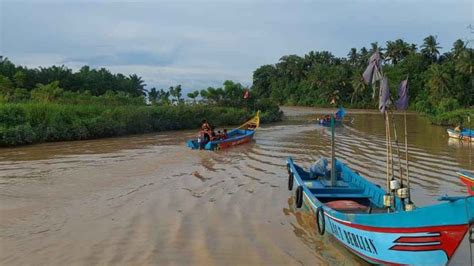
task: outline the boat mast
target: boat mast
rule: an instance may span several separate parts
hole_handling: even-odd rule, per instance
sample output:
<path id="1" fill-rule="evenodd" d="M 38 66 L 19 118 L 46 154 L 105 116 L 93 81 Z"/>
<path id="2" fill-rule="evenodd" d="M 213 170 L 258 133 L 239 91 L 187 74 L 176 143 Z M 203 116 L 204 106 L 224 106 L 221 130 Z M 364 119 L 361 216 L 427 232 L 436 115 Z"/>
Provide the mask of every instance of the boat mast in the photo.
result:
<path id="1" fill-rule="evenodd" d="M 331 114 L 331 186 L 336 186 L 336 174 L 335 155 L 335 131 L 334 129 L 335 125 L 334 116 L 335 115 Z"/>
<path id="2" fill-rule="evenodd" d="M 409 172 L 409 166 L 408 153 L 407 134 L 407 126 L 406 109 L 404 112 L 404 121 L 405 149 L 406 170 L 407 192 L 407 198 L 408 202 L 406 203 L 405 208 L 406 211 L 410 211 L 414 209 L 414 205 L 411 201 L 411 196 Z"/>

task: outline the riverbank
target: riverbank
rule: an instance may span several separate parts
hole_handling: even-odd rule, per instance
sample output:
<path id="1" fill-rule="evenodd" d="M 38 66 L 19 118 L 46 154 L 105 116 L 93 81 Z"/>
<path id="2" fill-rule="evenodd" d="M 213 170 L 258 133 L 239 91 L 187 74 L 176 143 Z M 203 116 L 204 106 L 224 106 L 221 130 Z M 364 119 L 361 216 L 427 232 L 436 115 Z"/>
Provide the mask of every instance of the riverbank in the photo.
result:
<path id="1" fill-rule="evenodd" d="M 48 103 L 13 103 L 0 105 L 0 146 L 14 146 L 45 142 L 93 139 L 170 130 L 188 129 L 199 128 L 202 119 L 207 119 L 214 125 L 236 125 L 240 124 L 253 115 L 254 111 L 240 108 L 222 107 L 203 105 L 155 106 L 134 106 L 130 105 L 120 106 L 87 105 L 54 104 Z M 276 107 L 269 107 L 262 111 L 261 119 L 263 123 L 281 121 L 283 113 Z"/>
<path id="2" fill-rule="evenodd" d="M 458 109 L 451 111 L 445 112 L 438 114 L 431 114 L 424 112 L 420 112 L 413 110 L 409 110 L 406 112 L 419 114 L 427 117 L 430 122 L 435 125 L 442 126 L 456 126 L 461 124 L 465 127 L 469 127 L 468 116 L 474 119 L 474 108 L 469 109 L 465 108 L 466 109 Z M 296 110 L 299 115 L 303 112 L 309 112 L 314 113 L 314 109 L 317 108 L 319 114 L 327 114 L 337 109 L 335 106 L 326 105 L 310 106 L 296 106 L 284 105 L 280 108 L 284 109 L 285 115 L 289 111 Z M 357 105 L 345 105 L 346 110 L 352 113 L 380 112 L 375 108 L 358 108 Z M 474 125 L 474 121 L 472 121 L 471 127 Z"/>
<path id="3" fill-rule="evenodd" d="M 468 115 L 469 117 L 470 115 L 471 119 L 474 119 L 474 109 L 460 109 L 452 111 L 436 115 L 428 115 L 428 117 L 433 124 L 443 126 L 452 126 L 463 125 L 463 127 L 469 127 Z"/>

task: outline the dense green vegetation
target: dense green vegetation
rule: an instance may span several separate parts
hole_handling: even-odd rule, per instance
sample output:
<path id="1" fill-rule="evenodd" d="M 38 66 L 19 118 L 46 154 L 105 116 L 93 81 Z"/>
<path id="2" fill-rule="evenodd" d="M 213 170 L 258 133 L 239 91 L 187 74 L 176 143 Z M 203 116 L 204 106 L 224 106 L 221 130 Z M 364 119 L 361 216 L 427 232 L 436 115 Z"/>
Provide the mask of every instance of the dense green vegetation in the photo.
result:
<path id="1" fill-rule="evenodd" d="M 97 70 L 84 67 L 76 73 L 64 66 L 35 69 L 16 66 L 7 59 L 0 58 L 0 146 L 10 146 L 51 141 L 88 139 L 167 130 L 199 128 L 202 119 L 207 119 L 215 126 L 237 125 L 254 115 L 256 110 L 262 110 L 262 123 L 281 120 L 282 114 L 277 105 L 268 99 L 259 99 L 252 97 L 243 100 L 245 89 L 241 84 L 230 81 L 225 81 L 222 88 L 209 88 L 187 94 L 190 101 L 183 98 L 181 85 L 173 86 L 166 90 L 152 88 L 146 96 L 143 80 L 135 74 L 127 77 L 121 74 L 112 74 L 104 69 Z"/>
<path id="2" fill-rule="evenodd" d="M 409 78 L 409 86 L 410 108 L 427 114 L 435 123 L 456 123 L 456 119 L 450 121 L 449 117 L 457 117 L 459 115 L 447 113 L 463 108 L 471 108 L 474 103 L 474 90 L 472 81 L 473 49 L 467 47 L 463 40 L 457 40 L 449 52 L 440 55 L 440 46 L 434 36 L 429 36 L 424 39 L 420 48 L 415 44 L 410 44 L 400 39 L 393 41 L 387 41 L 385 47 L 381 47 L 376 43 L 372 43 L 370 48 L 363 47 L 359 49 L 352 48 L 346 58 L 339 58 L 326 51 L 312 51 L 302 57 L 295 55 L 287 55 L 280 58 L 279 62 L 273 65 L 264 65 L 254 71 L 252 93 L 258 97 L 268 98 L 284 105 L 329 106 L 334 99 L 337 105 L 359 108 L 373 108 L 378 105 L 373 98 L 374 90 L 363 83 L 362 75 L 371 54 L 376 51 L 380 51 L 384 62 L 383 70 L 391 82 L 392 95 L 396 95 L 396 88 L 403 79 Z"/>
<path id="3" fill-rule="evenodd" d="M 248 111 L 242 108 L 218 107 L 210 107 L 202 105 L 157 106 L 153 107 L 143 106 L 131 106 L 76 105 L 70 104 L 40 103 L 0 104 L 0 119 L 2 123 L 0 127 L 0 146 L 10 146 L 50 141 L 89 139 L 168 130 L 186 129 L 199 127 L 202 119 L 206 118 L 216 125 L 236 125 L 242 123 L 248 118 L 253 115 L 253 111 Z M 271 118 L 272 113 L 266 112 L 263 119 Z"/>

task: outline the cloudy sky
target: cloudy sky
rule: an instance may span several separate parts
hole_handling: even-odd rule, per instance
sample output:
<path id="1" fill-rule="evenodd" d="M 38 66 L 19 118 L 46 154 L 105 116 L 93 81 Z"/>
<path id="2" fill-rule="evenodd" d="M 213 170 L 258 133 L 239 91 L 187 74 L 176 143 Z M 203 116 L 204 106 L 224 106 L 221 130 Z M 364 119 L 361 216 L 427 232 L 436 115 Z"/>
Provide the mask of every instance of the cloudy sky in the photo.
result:
<path id="1" fill-rule="evenodd" d="M 8 56 L 14 63 L 33 67 L 63 64 L 75 70 L 86 64 L 95 67 L 106 67 L 112 71 L 127 74 L 136 73 L 144 78 L 149 87 L 165 88 L 171 85 L 181 84 L 188 90 L 221 85 L 224 80 L 230 79 L 250 86 L 253 70 L 262 65 L 276 63 L 281 56 L 287 54 L 302 55 L 312 50 L 328 50 L 338 56 L 345 56 L 351 47 L 369 46 L 370 42 L 377 41 L 381 43 L 398 38 L 418 44 L 428 35 L 436 35 L 446 51 L 457 38 L 467 39 L 472 38 L 467 27 L 473 23 L 473 1 L 441 0 L 385 0 L 269 1 L 233 0 L 117 1 L 22 1 L 0 0 L 0 55 Z"/>

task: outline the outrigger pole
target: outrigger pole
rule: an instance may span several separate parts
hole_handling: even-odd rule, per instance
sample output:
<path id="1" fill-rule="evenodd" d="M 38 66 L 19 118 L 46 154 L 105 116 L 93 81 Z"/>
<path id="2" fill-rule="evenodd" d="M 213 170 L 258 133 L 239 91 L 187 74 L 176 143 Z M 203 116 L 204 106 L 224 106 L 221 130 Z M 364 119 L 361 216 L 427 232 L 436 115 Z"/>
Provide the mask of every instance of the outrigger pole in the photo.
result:
<path id="1" fill-rule="evenodd" d="M 336 186 L 336 174 L 335 155 L 335 127 L 334 114 L 331 114 L 331 186 Z"/>

